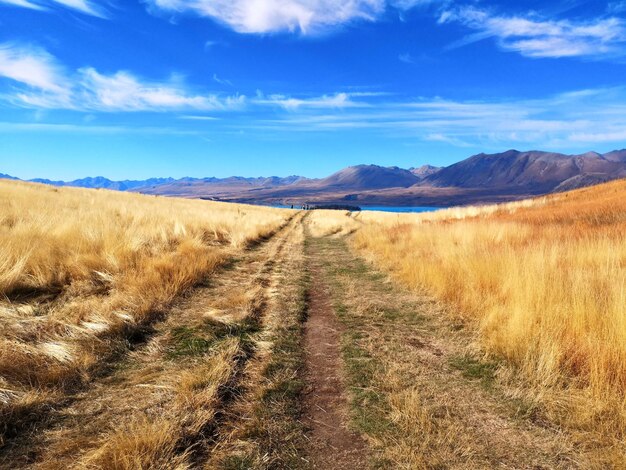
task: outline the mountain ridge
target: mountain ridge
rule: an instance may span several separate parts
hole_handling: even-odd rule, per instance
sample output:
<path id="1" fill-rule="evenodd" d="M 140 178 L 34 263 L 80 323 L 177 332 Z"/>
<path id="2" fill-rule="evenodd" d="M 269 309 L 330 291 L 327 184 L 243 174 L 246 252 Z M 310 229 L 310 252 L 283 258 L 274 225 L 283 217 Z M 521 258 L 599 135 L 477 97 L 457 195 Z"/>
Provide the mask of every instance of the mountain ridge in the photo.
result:
<path id="1" fill-rule="evenodd" d="M 403 169 L 396 166 L 387 167 L 369 164 L 356 165 L 344 168 L 324 178 L 312 179 L 295 175 L 284 177 L 247 177 L 235 176 L 224 178 L 211 177 L 151 178 L 144 180 L 114 181 L 104 177 L 88 177 L 66 182 L 37 178 L 28 181 L 61 186 L 71 186 L 140 192 L 148 194 L 267 204 L 310 202 L 338 203 L 355 202 L 378 205 L 443 205 L 488 202 L 517 199 L 547 193 L 564 191 L 626 177 L 626 149 L 616 150 L 602 154 L 592 151 L 575 155 L 534 150 L 524 151 L 511 149 L 500 153 L 480 153 L 446 167 L 422 166 L 418 168 Z M 19 179 L 1 173 L 0 178 Z"/>

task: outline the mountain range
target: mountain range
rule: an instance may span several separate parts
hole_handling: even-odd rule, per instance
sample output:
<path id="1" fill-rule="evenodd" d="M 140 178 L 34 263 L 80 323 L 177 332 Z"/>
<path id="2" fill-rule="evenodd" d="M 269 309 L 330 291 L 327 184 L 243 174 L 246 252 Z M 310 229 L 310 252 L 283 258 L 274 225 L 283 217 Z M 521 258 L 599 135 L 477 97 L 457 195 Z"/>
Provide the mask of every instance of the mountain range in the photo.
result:
<path id="1" fill-rule="evenodd" d="M 311 179 L 300 176 L 279 177 L 181 178 L 153 178 L 145 180 L 113 181 L 103 177 L 85 178 L 68 182 L 34 179 L 29 181 L 59 186 L 69 186 L 139 192 L 147 194 L 187 197 L 263 204 L 338 203 L 350 202 L 365 205 L 421 205 L 444 206 L 458 204 L 504 201 L 553 192 L 564 191 L 626 177 L 626 150 L 618 150 L 602 154 L 591 152 L 578 155 L 568 155 L 552 152 L 510 150 L 502 153 L 488 154 L 481 153 L 444 168 L 427 165 L 417 168 L 406 169 L 373 165 L 361 165 L 345 168 L 325 178 Z M 0 174 L 0 178 L 18 179 L 8 175 Z"/>

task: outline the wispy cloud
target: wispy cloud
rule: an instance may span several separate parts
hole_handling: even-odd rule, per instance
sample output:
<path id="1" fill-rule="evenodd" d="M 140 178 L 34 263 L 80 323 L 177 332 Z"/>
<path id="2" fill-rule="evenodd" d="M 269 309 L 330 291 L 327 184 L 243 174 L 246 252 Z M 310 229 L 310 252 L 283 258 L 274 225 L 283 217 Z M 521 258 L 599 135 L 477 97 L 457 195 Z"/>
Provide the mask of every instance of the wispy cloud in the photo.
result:
<path id="1" fill-rule="evenodd" d="M 268 33 L 284 31 L 310 33 L 358 19 L 373 19 L 385 9 L 385 0 L 226 0 L 147 0 L 152 8 L 168 12 L 183 13 L 191 13 L 201 16 L 210 17 L 227 25 L 237 32 L 246 33 Z"/>
<path id="2" fill-rule="evenodd" d="M 544 19 L 536 15 L 523 16 L 501 16 L 473 7 L 463 7 L 452 10 L 446 10 L 440 15 L 439 23 L 458 22 L 478 32 L 455 43 L 450 47 L 458 47 L 493 36 L 504 50 L 519 52 L 526 57 L 539 58 L 578 57 L 604 57 L 622 53 L 626 47 L 626 27 L 623 20 L 615 17 L 603 18 L 581 22 L 562 20 Z"/>
<path id="3" fill-rule="evenodd" d="M 389 138 L 409 138 L 420 140 L 443 142 L 460 147 L 504 145 L 508 146 L 516 144 L 532 147 L 572 147 L 583 143 L 612 142 L 623 141 L 626 133 L 626 87 L 615 88 L 583 90 L 555 95 L 542 99 L 528 100 L 459 101 L 440 99 L 422 99 L 405 102 L 378 102 L 368 107 L 348 109 L 341 113 L 330 113 L 326 110 L 301 109 L 299 113 L 291 113 L 272 119 L 261 120 L 251 123 L 252 127 L 267 131 L 286 132 L 341 132 L 366 129 L 372 132 L 382 133 Z"/>
<path id="4" fill-rule="evenodd" d="M 0 5 L 3 4 L 19 7 L 32 9 L 39 10 L 45 9 L 41 6 L 28 0 L 0 0 Z"/>
<path id="5" fill-rule="evenodd" d="M 0 0 L 0 4 L 4 4 L 13 6 L 38 10 L 51 10 L 54 6 L 59 6 L 78 11 L 84 14 L 104 18 L 106 16 L 102 8 L 94 5 L 94 3 L 88 0 Z"/>
<path id="6" fill-rule="evenodd" d="M 230 80 L 221 78 L 215 73 L 213 75 L 213 81 L 221 85 L 233 86 L 233 84 Z"/>
<path id="7" fill-rule="evenodd" d="M 403 54 L 399 54 L 398 59 L 399 60 L 404 63 L 409 64 L 414 64 L 415 62 L 414 58 L 408 53 L 401 53 Z"/>
<path id="8" fill-rule="evenodd" d="M 18 132 L 29 133 L 37 132 L 54 133 L 87 134 L 110 134 L 114 135 L 121 134 L 144 134 L 151 135 L 156 134 L 179 135 L 183 136 L 188 135 L 199 135 L 194 131 L 184 130 L 168 127 L 153 127 L 135 126 L 131 127 L 119 126 L 105 126 L 85 125 L 61 123 L 30 123 L 0 122 L 0 133 L 14 133 Z"/>
<path id="9" fill-rule="evenodd" d="M 102 12 L 101 12 L 90 2 L 86 0 L 51 0 L 68 8 L 77 10 L 83 13 L 95 16 L 103 16 Z"/>
<path id="10" fill-rule="evenodd" d="M 9 95 L 3 98 L 17 105 L 42 109 L 69 109 L 91 111 L 163 111 L 187 109 L 205 110 L 222 110 L 239 108 L 245 104 L 245 97 L 240 95 L 230 96 L 222 96 L 215 94 L 200 94 L 189 91 L 181 79 L 175 77 L 166 81 L 149 81 L 143 80 L 129 72 L 121 71 L 108 75 L 89 67 L 69 73 L 49 54 L 42 50 L 8 43 L 0 45 L 0 76 L 11 80 L 15 85 Z"/>
<path id="11" fill-rule="evenodd" d="M 0 75 L 10 79 L 41 90 L 57 94 L 63 94 L 64 72 L 53 57 L 44 50 L 30 46 L 20 46 L 13 43 L 0 44 Z"/>
<path id="12" fill-rule="evenodd" d="M 622 0 L 618 1 L 615 1 L 611 2 L 610 1 L 607 7 L 607 11 L 611 14 L 621 13 L 626 12 L 626 1 Z"/>
<path id="13" fill-rule="evenodd" d="M 567 146 L 601 142 L 624 142 L 626 133 L 626 87 L 602 88 L 576 90 L 540 99 L 451 100 L 442 98 L 418 98 L 385 93 L 337 91 L 319 95 L 303 94 L 265 94 L 259 91 L 255 97 L 247 98 L 242 95 L 227 95 L 198 91 L 188 85 L 182 77 L 174 76 L 164 80 L 149 80 L 127 71 L 104 73 L 92 67 L 69 70 L 47 52 L 35 47 L 6 43 L 0 45 L 0 76 L 7 84 L 0 100 L 18 107 L 40 110 L 58 109 L 92 113 L 144 111 L 170 113 L 182 129 L 188 128 L 182 121 L 211 122 L 212 128 L 272 132 L 286 135 L 296 132 L 348 132 L 359 129 L 382 134 L 386 137 L 443 142 L 458 146 L 512 145 L 517 142 L 526 147 Z M 5 123 L 4 129 L 43 131 L 72 131 L 72 127 L 46 127 L 46 123 L 16 124 L 12 127 Z M 95 132 L 99 127 L 91 126 L 89 132 Z M 98 132 L 108 132 L 107 127 Z"/>
<path id="14" fill-rule="evenodd" d="M 219 118 L 211 116 L 201 115 L 182 115 L 178 117 L 180 119 L 194 121 L 215 121 L 219 120 Z"/>
<path id="15" fill-rule="evenodd" d="M 175 14 L 193 14 L 214 19 L 241 33 L 261 33 L 296 32 L 304 34 L 314 34 L 358 20 L 373 21 L 380 17 L 387 9 L 392 8 L 403 11 L 427 4 L 443 2 L 445 0 L 146 0 L 151 11 Z"/>
<path id="16" fill-rule="evenodd" d="M 313 109 L 352 108 L 369 106 L 367 103 L 354 101 L 351 97 L 358 95 L 348 93 L 334 93 L 336 94 L 304 98 L 296 98 L 278 94 L 270 95 L 266 97 L 260 93 L 253 102 L 258 105 L 275 105 L 288 110 L 296 110 L 304 108 Z M 363 94 L 357 94 L 360 96 Z"/>

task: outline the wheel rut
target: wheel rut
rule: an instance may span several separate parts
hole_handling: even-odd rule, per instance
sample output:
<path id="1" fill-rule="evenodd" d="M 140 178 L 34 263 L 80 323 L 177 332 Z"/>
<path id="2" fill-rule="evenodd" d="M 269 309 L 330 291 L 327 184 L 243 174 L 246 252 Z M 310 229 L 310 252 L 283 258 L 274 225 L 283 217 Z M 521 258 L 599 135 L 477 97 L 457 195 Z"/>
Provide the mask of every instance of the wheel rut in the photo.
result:
<path id="1" fill-rule="evenodd" d="M 349 428 L 348 401 L 341 354 L 341 326 L 334 310 L 327 280 L 320 265 L 321 260 L 317 252 L 309 252 L 307 258 L 310 278 L 308 318 L 306 323 L 304 336 L 305 364 L 304 380 L 306 384 L 302 400 L 303 412 L 303 421 L 308 431 L 308 441 L 307 458 L 314 469 L 345 469 L 366 468 L 368 460 L 368 446 L 364 439 L 357 433 Z"/>
<path id="2" fill-rule="evenodd" d="M 171 451 L 172 456 L 180 455 L 180 461 L 197 468 L 212 445 L 213 438 L 229 403 L 237 395 L 241 372 L 256 350 L 254 335 L 263 328 L 263 319 L 270 297 L 271 278 L 285 248 L 286 241 L 304 215 L 298 214 L 272 236 L 253 246 L 238 259 L 212 276 L 209 282 L 195 288 L 174 304 L 164 319 L 154 325 L 151 336 L 115 364 L 111 373 L 75 395 L 66 407 L 56 410 L 49 426 L 23 437 L 23 441 L 11 449 L 0 462 L 0 468 L 9 468 L 2 463 L 9 463 L 11 468 L 99 468 L 91 460 L 106 451 L 107 442 L 120 435 L 120 429 L 129 429 L 129 424 L 149 422 L 152 430 L 159 419 L 166 419 L 181 435 Z M 194 397 L 181 396 L 180 387 L 193 374 L 197 377 L 207 361 L 214 361 L 216 356 L 223 361 L 216 384 L 201 384 L 207 390 L 195 393 Z M 204 399 L 200 405 L 193 405 L 202 392 Z M 216 372 L 207 370 L 208 375 Z"/>

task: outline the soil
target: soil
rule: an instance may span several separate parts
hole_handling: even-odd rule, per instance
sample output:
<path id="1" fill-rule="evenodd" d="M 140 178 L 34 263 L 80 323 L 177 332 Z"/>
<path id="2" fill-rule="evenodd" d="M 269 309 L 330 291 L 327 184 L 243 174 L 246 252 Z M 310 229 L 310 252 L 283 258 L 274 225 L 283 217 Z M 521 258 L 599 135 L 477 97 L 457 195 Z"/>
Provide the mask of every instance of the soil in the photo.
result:
<path id="1" fill-rule="evenodd" d="M 325 284 L 321 270 L 314 260 L 310 260 L 310 282 L 308 318 L 305 329 L 305 378 L 306 386 L 303 398 L 303 420 L 309 431 L 308 436 L 309 440 L 308 457 L 313 468 L 326 469 L 348 469 L 365 468 L 367 464 L 368 445 L 361 436 L 348 428 L 348 406 L 342 366 L 340 342 L 340 325 L 333 308 L 327 285 Z"/>

